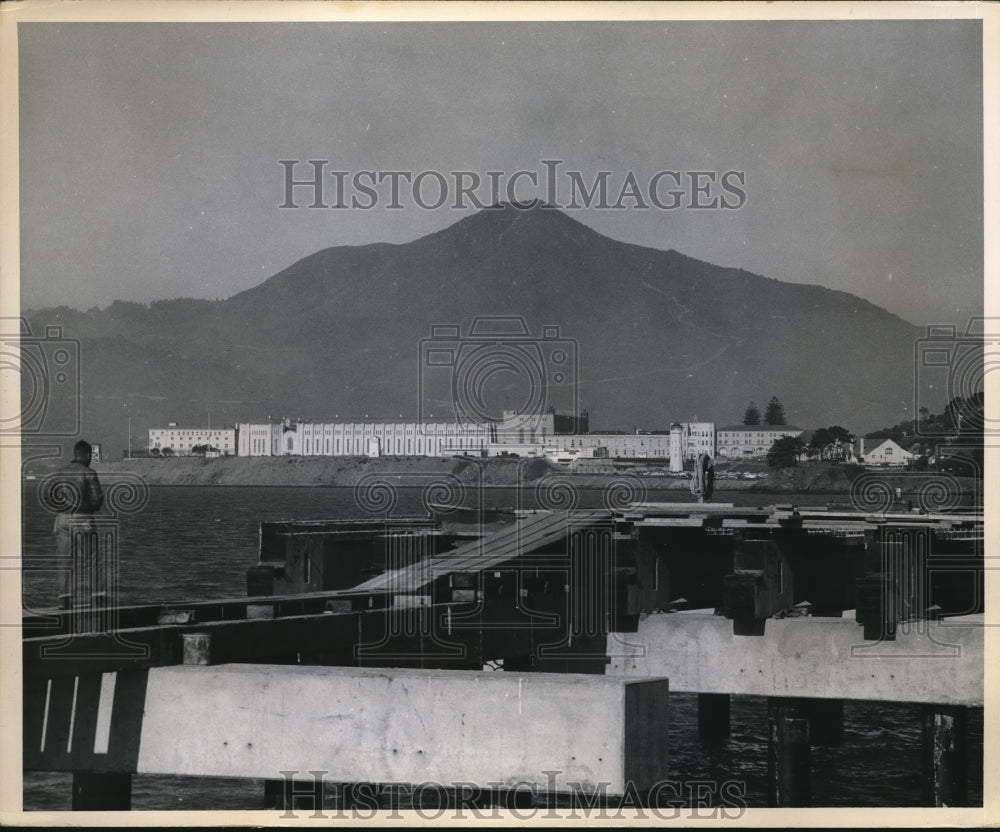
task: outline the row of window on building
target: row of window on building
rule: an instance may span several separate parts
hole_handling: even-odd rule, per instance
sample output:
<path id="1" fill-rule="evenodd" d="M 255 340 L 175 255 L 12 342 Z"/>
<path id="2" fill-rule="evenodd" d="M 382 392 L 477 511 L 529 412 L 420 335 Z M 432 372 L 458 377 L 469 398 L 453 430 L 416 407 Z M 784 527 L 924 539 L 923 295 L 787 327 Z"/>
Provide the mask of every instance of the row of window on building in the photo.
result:
<path id="1" fill-rule="evenodd" d="M 236 455 L 236 430 L 232 428 L 182 428 L 172 424 L 162 428 L 149 429 L 149 448 L 151 452 L 162 452 L 167 449 L 178 455 L 191 455 L 195 448 L 206 448 L 222 455 Z"/>
<path id="2" fill-rule="evenodd" d="M 568 434 L 554 432 L 553 414 L 545 414 L 530 423 L 511 411 L 497 424 L 336 422 L 328 423 L 284 420 L 259 423 L 240 423 L 234 428 L 180 428 L 174 425 L 149 430 L 149 449 L 154 452 L 169 449 L 176 455 L 189 455 L 194 448 L 207 446 L 225 455 L 254 456 L 316 456 L 397 455 L 440 456 L 458 453 L 473 453 L 490 456 L 511 453 L 541 455 L 548 451 L 577 451 L 605 447 L 610 458 L 669 459 L 676 451 L 685 459 L 695 458 L 700 453 L 732 459 L 763 456 L 777 438 L 802 434 L 801 430 L 792 426 L 760 427 L 726 427 L 717 432 L 713 422 L 674 423 L 669 433 L 602 434 L 598 433 Z"/>

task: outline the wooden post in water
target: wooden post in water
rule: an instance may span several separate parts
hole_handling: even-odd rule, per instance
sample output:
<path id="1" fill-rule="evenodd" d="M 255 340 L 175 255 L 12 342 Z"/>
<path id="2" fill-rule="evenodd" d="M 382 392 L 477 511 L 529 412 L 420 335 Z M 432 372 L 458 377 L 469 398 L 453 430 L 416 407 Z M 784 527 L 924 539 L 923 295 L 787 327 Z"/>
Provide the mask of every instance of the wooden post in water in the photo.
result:
<path id="1" fill-rule="evenodd" d="M 811 753 L 809 731 L 809 721 L 799 709 L 782 705 L 768 710 L 768 807 L 811 807 Z"/>
<path id="2" fill-rule="evenodd" d="M 832 746 L 841 745 L 844 740 L 844 702 L 840 699 L 829 699 L 806 697 L 768 697 L 768 711 L 781 707 L 790 707 L 796 709 L 802 718 L 809 720 L 809 735 L 811 745 L 822 746 Z"/>
<path id="3" fill-rule="evenodd" d="M 286 805 L 285 788 L 285 780 L 266 779 L 264 783 L 264 809 L 268 810 L 279 809 L 284 809 Z"/>
<path id="4" fill-rule="evenodd" d="M 730 734 L 730 694 L 725 694 L 704 693 L 698 695 L 698 731 L 700 739 L 709 741 L 726 739 Z"/>
<path id="5" fill-rule="evenodd" d="M 844 741 L 844 699 L 809 699 L 806 710 L 810 723 L 810 739 L 812 744 L 819 746 L 833 746 L 842 745 Z"/>
<path id="6" fill-rule="evenodd" d="M 968 747 L 967 710 L 964 706 L 924 705 L 922 709 L 922 745 L 923 805 L 933 807 L 968 807 Z"/>
<path id="7" fill-rule="evenodd" d="M 128 773 L 110 773 L 74 772 L 72 784 L 72 811 L 131 811 L 131 795 L 132 775 Z"/>

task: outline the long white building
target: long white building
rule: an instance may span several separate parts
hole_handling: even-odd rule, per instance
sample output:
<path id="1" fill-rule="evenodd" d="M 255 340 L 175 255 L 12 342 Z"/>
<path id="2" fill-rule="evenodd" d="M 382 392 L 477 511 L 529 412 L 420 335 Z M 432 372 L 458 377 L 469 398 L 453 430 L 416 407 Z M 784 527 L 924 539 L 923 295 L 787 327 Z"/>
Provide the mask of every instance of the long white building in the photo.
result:
<path id="1" fill-rule="evenodd" d="M 671 436 L 667 433 L 595 433 L 557 432 L 558 426 L 587 424 L 549 413 L 529 418 L 508 410 L 499 422 L 488 424 L 397 422 L 352 422 L 272 421 L 261 423 L 241 423 L 237 425 L 237 451 L 240 456 L 358 456 L 362 455 L 441 456 L 462 453 L 491 456 L 514 454 L 521 456 L 543 456 L 548 451 L 582 451 L 605 447 L 610 458 L 668 460 L 671 455 Z M 714 453 L 714 423 L 682 423 L 681 449 L 685 459 L 695 458 L 700 451 Z"/>
<path id="2" fill-rule="evenodd" d="M 495 425 L 443 423 L 337 422 L 285 422 L 238 423 L 238 454 L 242 456 L 358 456 L 362 455 L 441 456 L 453 453 L 481 452 L 497 440 Z"/>
<path id="3" fill-rule="evenodd" d="M 162 452 L 168 448 L 175 455 L 182 456 L 191 455 L 193 447 L 206 446 L 216 449 L 223 455 L 237 454 L 236 430 L 232 428 L 182 427 L 171 422 L 167 427 L 153 428 L 149 429 L 148 449 L 152 452 Z"/>

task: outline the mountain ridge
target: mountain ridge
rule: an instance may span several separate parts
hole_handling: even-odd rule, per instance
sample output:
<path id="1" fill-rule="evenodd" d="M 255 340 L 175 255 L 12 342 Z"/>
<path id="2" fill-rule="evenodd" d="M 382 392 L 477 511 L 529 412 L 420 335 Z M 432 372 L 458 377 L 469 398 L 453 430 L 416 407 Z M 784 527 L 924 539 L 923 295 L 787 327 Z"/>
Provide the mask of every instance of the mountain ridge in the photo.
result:
<path id="1" fill-rule="evenodd" d="M 84 376 L 84 430 L 90 434 L 121 433 L 122 409 L 131 411 L 141 430 L 167 421 L 202 422 L 209 406 L 220 423 L 282 415 L 332 418 L 341 413 L 371 413 L 387 419 L 421 409 L 417 400 L 421 372 L 419 345 L 437 324 L 467 327 L 475 316 L 522 316 L 532 334 L 551 324 L 578 348 L 578 405 L 591 411 L 591 429 L 659 429 L 675 420 L 737 422 L 747 401 L 779 396 L 795 424 L 845 424 L 857 431 L 899 421 L 913 401 L 913 344 L 921 329 L 851 293 L 812 284 L 783 282 L 738 268 L 715 266 L 671 249 L 655 249 L 613 240 L 553 207 L 506 207 L 465 217 L 448 227 L 408 243 L 329 247 L 309 254 L 256 285 L 223 300 L 174 299 L 142 304 L 121 301 L 85 312 L 59 307 L 29 314 L 34 333 L 61 323 L 66 336 L 80 339 Z M 509 379 L 492 391 L 495 403 L 512 383 Z M 128 402 L 114 410 L 105 404 L 116 399 Z M 115 337 L 130 346 L 114 349 Z"/>

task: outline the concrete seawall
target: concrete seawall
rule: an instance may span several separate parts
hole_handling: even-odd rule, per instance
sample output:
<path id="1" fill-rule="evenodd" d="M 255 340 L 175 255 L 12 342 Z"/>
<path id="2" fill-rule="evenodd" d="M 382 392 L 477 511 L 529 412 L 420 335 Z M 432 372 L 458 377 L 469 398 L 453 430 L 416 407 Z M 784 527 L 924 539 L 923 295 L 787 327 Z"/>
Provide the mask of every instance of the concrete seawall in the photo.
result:
<path id="1" fill-rule="evenodd" d="M 391 478 L 397 475 L 404 484 L 407 477 L 423 477 L 449 474 L 467 484 L 482 483 L 489 486 L 515 486 L 558 471 L 556 467 L 543 460 L 512 459 L 472 461 L 460 458 L 392 457 L 300 457 L 248 458 L 232 457 L 209 459 L 187 457 L 170 459 L 141 458 L 102 463 L 94 466 L 98 474 L 128 472 L 139 475 L 151 485 L 295 486 L 314 487 L 355 486 L 365 478 L 375 475 Z"/>
<path id="2" fill-rule="evenodd" d="M 530 484 L 534 487 L 542 478 L 566 478 L 576 488 L 584 490 L 605 488 L 625 478 L 637 478 L 647 491 L 664 490 L 689 492 L 689 479 L 663 476 L 640 477 L 626 468 L 615 474 L 578 474 L 542 459 L 514 458 L 468 459 L 456 457 L 441 458 L 413 457 L 294 457 L 252 458 L 230 457 L 211 459 L 185 457 L 172 459 L 136 458 L 98 463 L 93 466 L 99 475 L 127 472 L 140 476 L 151 486 L 255 486 L 352 487 L 371 475 L 398 477 L 404 485 L 407 477 L 450 474 L 468 485 L 481 484 L 488 487 L 514 487 Z M 780 471 L 770 471 L 762 478 L 751 480 L 717 478 L 716 492 L 806 493 L 848 495 L 855 472 L 844 466 L 813 462 Z M 892 489 L 900 488 L 904 499 L 911 497 L 936 478 L 933 473 L 920 474 L 907 472 L 874 471 Z M 981 490 L 982 484 L 970 478 L 952 478 L 971 496 Z M 49 468 L 30 471 L 41 479 Z M 60 464 L 51 460 L 50 468 Z"/>

